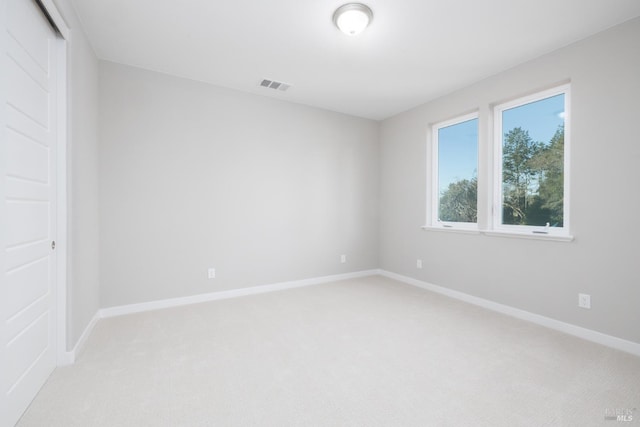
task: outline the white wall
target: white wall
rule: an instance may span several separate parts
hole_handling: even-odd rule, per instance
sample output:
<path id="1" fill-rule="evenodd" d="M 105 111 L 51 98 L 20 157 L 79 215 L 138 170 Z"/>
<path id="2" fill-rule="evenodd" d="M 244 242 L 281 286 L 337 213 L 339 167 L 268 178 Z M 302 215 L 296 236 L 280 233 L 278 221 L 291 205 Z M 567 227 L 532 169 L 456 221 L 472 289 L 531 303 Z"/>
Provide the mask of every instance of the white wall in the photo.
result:
<path id="1" fill-rule="evenodd" d="M 383 269 L 636 342 L 640 342 L 640 230 L 637 226 L 640 198 L 637 186 L 640 181 L 640 147 L 638 125 L 640 112 L 640 18 L 480 82 L 462 90 L 382 122 L 380 132 L 381 152 L 380 264 Z M 419 227 L 425 223 L 426 201 L 426 138 L 429 124 L 480 108 L 481 121 L 487 122 L 490 104 L 516 97 L 561 82 L 570 78 L 572 87 L 571 205 L 571 228 L 576 241 L 567 243 L 421 231 Z M 577 292 L 592 294 L 592 310 L 585 310 L 577 307 Z M 416 270 L 416 258 L 424 259 L 424 270 Z M 487 170 L 480 168 L 479 178 L 486 177 Z"/>
<path id="2" fill-rule="evenodd" d="M 378 126 L 376 122 L 238 92 L 113 63 L 100 62 L 100 162 L 101 306 L 106 307 L 369 269 L 378 267 Z M 207 267 L 216 267 L 217 279 L 207 280 Z M 348 263 L 340 264 L 339 254 L 347 254 Z"/>
<path id="3" fill-rule="evenodd" d="M 57 6 L 71 30 L 71 37 L 68 41 L 67 61 L 68 83 L 68 118 L 69 122 L 67 155 L 68 195 L 68 246 L 67 335 L 67 349 L 72 349 L 89 323 L 100 307 L 99 302 L 99 291 L 98 168 L 98 137 L 97 133 L 98 111 L 98 61 L 86 37 L 69 0 L 54 0 Z"/>

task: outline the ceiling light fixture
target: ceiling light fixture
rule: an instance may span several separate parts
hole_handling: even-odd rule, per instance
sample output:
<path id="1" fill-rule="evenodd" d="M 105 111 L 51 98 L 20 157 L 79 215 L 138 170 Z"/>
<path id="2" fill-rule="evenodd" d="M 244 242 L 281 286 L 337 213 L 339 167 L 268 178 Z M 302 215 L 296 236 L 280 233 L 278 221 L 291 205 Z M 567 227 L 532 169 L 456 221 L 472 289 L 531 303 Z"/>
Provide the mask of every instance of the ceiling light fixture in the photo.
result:
<path id="1" fill-rule="evenodd" d="M 353 36 L 358 34 L 364 30 L 370 23 L 373 17 L 373 11 L 367 6 L 360 3 L 349 3 L 338 8 L 333 15 L 334 24 L 343 32 L 348 35 Z"/>

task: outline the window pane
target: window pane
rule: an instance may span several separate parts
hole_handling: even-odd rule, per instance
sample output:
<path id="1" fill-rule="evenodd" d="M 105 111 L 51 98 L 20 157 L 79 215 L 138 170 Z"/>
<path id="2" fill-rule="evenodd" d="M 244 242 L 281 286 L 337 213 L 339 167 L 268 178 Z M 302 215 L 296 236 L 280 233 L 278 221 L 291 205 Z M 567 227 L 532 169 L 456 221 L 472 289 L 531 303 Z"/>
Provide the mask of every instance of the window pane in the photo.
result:
<path id="1" fill-rule="evenodd" d="M 565 94 L 554 96 L 502 111 L 502 224 L 544 226 L 548 223 L 553 227 L 563 227 L 564 177 L 564 150 Z"/>
<path id="2" fill-rule="evenodd" d="M 438 220 L 448 222 L 477 222 L 477 179 L 478 147 L 478 118 L 438 129 L 438 189 L 439 199 Z"/>

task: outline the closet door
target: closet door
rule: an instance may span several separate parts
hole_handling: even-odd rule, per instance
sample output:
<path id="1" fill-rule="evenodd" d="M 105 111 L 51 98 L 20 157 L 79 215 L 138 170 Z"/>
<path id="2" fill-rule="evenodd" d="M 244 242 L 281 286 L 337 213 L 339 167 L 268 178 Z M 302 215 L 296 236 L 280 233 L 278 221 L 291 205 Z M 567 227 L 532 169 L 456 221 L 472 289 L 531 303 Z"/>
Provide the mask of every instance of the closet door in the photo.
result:
<path id="1" fill-rule="evenodd" d="M 0 424 L 10 426 L 17 422 L 53 370 L 56 364 L 55 232 L 56 194 L 56 73 L 56 35 L 34 0 L 6 0 L 5 19 L 6 26 L 3 81 L 5 98 L 3 120 L 5 124 L 2 139 L 3 173 L 1 225 L 0 241 L 3 259 L 1 265 L 3 274 L 0 292 L 1 336 L 3 349 L 0 380 L 2 388 L 3 412 Z"/>

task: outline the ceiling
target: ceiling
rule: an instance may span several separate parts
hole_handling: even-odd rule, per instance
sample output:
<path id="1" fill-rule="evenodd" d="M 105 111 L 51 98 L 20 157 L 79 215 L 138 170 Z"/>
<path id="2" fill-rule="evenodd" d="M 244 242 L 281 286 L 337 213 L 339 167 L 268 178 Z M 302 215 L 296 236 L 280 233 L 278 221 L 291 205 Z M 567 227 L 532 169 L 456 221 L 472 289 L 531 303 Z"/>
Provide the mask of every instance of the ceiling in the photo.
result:
<path id="1" fill-rule="evenodd" d="M 376 120 L 384 119 L 617 24 L 640 15 L 640 0 L 363 0 L 374 12 L 373 23 L 359 36 L 349 37 L 337 30 L 332 21 L 333 11 L 348 0 L 182 0 L 178 2 L 151 0 L 72 0 L 98 58 L 206 82 L 224 87 Z M 293 85 L 287 92 L 259 87 L 263 77 Z"/>

